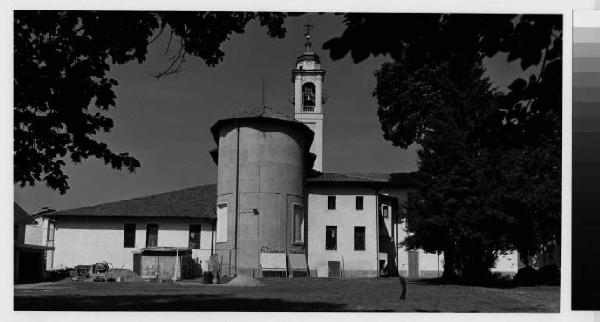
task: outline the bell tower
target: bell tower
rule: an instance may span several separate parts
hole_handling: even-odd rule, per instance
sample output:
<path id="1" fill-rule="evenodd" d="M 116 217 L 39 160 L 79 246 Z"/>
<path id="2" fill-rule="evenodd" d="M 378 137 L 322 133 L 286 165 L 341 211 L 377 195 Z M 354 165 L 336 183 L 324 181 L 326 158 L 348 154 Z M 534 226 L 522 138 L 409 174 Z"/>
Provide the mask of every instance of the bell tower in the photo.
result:
<path id="1" fill-rule="evenodd" d="M 323 105 L 326 98 L 323 94 L 323 84 L 325 72 L 320 65 L 320 58 L 313 50 L 310 35 L 310 30 L 313 26 L 309 23 L 305 25 L 306 30 L 305 35 L 305 52 L 296 59 L 296 67 L 292 71 L 292 81 L 294 84 L 294 103 L 295 119 L 307 125 L 314 133 L 314 139 L 309 152 L 315 153 L 316 157 L 313 168 L 318 171 L 322 171 L 323 149 Z"/>

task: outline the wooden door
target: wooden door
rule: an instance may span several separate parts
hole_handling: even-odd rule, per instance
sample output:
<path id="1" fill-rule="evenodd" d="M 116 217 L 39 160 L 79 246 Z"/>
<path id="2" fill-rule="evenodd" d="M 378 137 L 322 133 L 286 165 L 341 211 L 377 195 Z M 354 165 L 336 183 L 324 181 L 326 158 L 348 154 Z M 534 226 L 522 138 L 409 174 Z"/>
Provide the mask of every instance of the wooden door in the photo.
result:
<path id="1" fill-rule="evenodd" d="M 419 277 L 419 252 L 415 250 L 412 250 L 408 252 L 408 277 Z"/>
<path id="2" fill-rule="evenodd" d="M 340 261 L 328 261 L 328 277 L 341 277 L 340 266 Z"/>

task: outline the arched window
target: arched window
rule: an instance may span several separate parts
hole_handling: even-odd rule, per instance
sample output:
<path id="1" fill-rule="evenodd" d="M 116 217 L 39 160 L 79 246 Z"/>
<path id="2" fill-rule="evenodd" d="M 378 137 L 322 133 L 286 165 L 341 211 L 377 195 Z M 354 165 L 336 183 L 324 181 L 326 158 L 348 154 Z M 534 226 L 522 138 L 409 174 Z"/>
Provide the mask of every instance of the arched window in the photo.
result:
<path id="1" fill-rule="evenodd" d="M 314 111 L 315 103 L 315 86 L 312 82 L 308 82 L 304 84 L 303 83 L 302 87 L 303 109 L 306 111 Z"/>

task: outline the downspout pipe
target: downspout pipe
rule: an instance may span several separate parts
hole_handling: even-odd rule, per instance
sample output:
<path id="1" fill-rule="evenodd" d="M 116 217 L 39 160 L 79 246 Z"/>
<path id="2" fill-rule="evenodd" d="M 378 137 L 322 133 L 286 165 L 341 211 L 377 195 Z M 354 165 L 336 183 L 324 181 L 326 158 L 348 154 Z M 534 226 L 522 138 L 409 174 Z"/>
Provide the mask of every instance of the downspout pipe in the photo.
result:
<path id="1" fill-rule="evenodd" d="M 303 214 L 304 218 L 303 233 L 304 234 L 303 245 L 305 257 L 308 276 L 311 277 L 310 274 L 309 260 L 308 255 L 309 257 L 308 246 L 308 237 L 309 239 L 308 232 L 309 232 L 308 227 L 309 223 L 308 214 L 308 186 L 306 180 L 303 180 Z"/>
<path id="2" fill-rule="evenodd" d="M 237 129 L 236 152 L 236 171 L 235 194 L 235 225 L 234 248 L 235 252 L 234 259 L 234 276 L 237 276 L 238 260 L 238 248 L 239 210 L 239 162 L 240 150 L 239 152 L 240 146 L 240 125 L 236 122 Z"/>
<path id="3" fill-rule="evenodd" d="M 379 208 L 380 210 L 379 201 L 379 193 L 381 190 L 381 188 L 377 186 L 375 187 L 376 205 L 375 213 L 376 219 L 376 228 L 375 226 L 376 232 L 376 263 L 377 277 L 380 277 L 379 256 L 379 246 L 380 248 L 379 241 Z"/>
<path id="4" fill-rule="evenodd" d="M 211 238 L 211 253 L 209 254 L 213 255 L 214 253 L 215 241 L 214 234 L 215 236 L 216 226 L 216 220 L 218 219 L 214 218 L 216 219 L 212 220 Z M 214 215 L 216 216 L 216 214 Z"/>

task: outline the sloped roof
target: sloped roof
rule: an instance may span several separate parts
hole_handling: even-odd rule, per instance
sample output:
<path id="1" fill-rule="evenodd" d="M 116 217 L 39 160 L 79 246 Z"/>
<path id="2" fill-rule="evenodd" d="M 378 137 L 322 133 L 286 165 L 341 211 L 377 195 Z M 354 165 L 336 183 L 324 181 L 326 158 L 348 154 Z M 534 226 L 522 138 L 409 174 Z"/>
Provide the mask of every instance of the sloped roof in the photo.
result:
<path id="1" fill-rule="evenodd" d="M 169 192 L 131 199 L 91 206 L 60 211 L 48 215 L 49 217 L 70 216 L 125 217 L 167 217 L 190 218 L 215 218 L 216 214 L 216 205 L 217 195 L 216 184 L 210 184 Z"/>
<path id="2" fill-rule="evenodd" d="M 248 109 L 229 117 L 218 120 L 210 129 L 217 144 L 218 144 L 219 133 L 219 129 L 223 126 L 237 120 L 273 121 L 281 121 L 297 127 L 304 131 L 307 136 L 307 142 L 311 144 L 314 137 L 314 132 L 302 122 L 298 121 L 291 116 L 280 112 L 272 108 L 265 106 L 261 106 Z"/>
<path id="3" fill-rule="evenodd" d="M 229 117 L 228 119 L 261 117 L 266 118 L 277 119 L 294 122 L 301 123 L 293 118 L 292 116 L 281 112 L 274 109 L 270 107 L 264 106 L 260 106 L 258 107 L 254 107 L 235 114 Z"/>
<path id="4" fill-rule="evenodd" d="M 220 129 L 224 126 L 238 122 L 246 125 L 252 122 L 258 123 L 263 122 L 283 122 L 288 126 L 293 127 L 303 132 L 305 140 L 305 161 L 308 169 L 312 169 L 316 156 L 309 151 L 314 138 L 314 132 L 305 124 L 297 120 L 293 117 L 287 114 L 282 113 L 272 108 L 265 106 L 257 107 L 251 108 L 223 119 L 218 120 L 210 129 L 210 130 L 217 145 L 219 144 Z M 216 165 L 218 163 L 218 148 L 208 151 Z"/>
<path id="5" fill-rule="evenodd" d="M 312 51 L 307 51 L 297 57 L 296 62 L 297 63 L 301 62 L 302 61 L 314 61 L 319 64 L 321 63 L 321 61 L 319 55 Z"/>
<path id="6" fill-rule="evenodd" d="M 320 173 L 316 172 L 305 180 L 310 183 L 362 183 L 399 185 L 412 186 L 418 185 L 413 173 Z"/>
<path id="7" fill-rule="evenodd" d="M 37 224 L 36 220 L 32 217 L 22 208 L 15 202 L 14 203 L 14 224 L 21 224 L 25 225 L 30 224 Z"/>

